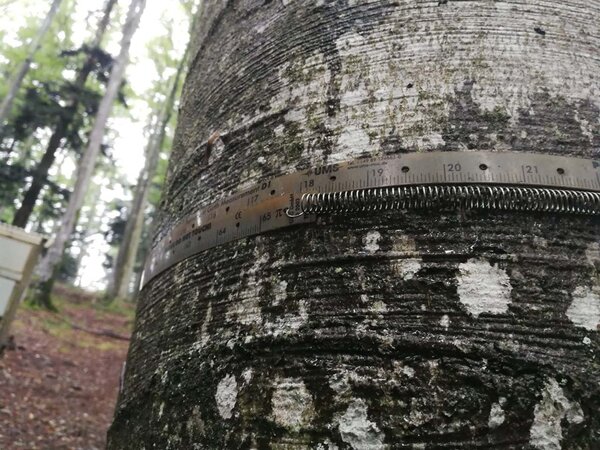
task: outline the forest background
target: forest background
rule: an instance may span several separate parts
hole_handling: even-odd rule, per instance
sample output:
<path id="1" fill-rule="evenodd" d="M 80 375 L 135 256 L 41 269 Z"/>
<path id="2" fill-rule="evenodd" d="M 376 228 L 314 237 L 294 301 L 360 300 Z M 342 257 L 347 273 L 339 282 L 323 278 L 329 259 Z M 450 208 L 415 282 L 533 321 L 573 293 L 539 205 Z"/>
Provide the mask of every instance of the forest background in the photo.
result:
<path id="1" fill-rule="evenodd" d="M 140 0 L 0 0 L 0 227 L 14 226 L 46 236 L 51 242 L 66 231 L 65 243 L 48 248 L 36 268 L 32 285 L 11 326 L 9 340 L 0 344 L 0 449 L 99 449 L 105 447 L 106 431 L 111 422 L 133 322 L 135 296 L 148 246 L 154 212 L 159 202 L 177 116 L 178 103 L 187 61 L 186 52 L 197 0 L 152 1 Z M 59 255 L 58 261 L 51 261 L 52 250 Z M 91 176 L 85 177 L 86 167 L 91 168 Z"/>
<path id="2" fill-rule="evenodd" d="M 56 233 L 74 186 L 79 158 L 85 151 L 100 101 L 105 91 L 113 64 L 119 53 L 123 27 L 130 2 L 116 0 L 109 15 L 105 32 L 98 37 L 98 27 L 109 3 L 90 0 L 62 0 L 37 50 L 0 133 L 0 221 L 50 236 Z M 99 158 L 73 233 L 70 237 L 57 274 L 58 280 L 94 291 L 104 290 L 111 283 L 119 247 L 123 242 L 132 202 L 148 156 L 151 140 L 161 133 L 161 116 L 184 58 L 195 1 L 184 0 L 171 2 L 148 2 L 143 12 L 140 24 L 133 37 L 125 77 L 105 130 Z M 0 95 L 4 99 L 18 64 L 27 58 L 27 53 L 51 4 L 37 0 L 6 0 L 0 4 Z M 176 117 L 177 100 L 182 81 L 179 75 L 174 99 L 161 141 L 157 167 L 153 171 L 144 203 L 139 241 L 146 243 L 154 207 L 158 203 Z M 76 112 L 46 174 L 40 172 L 40 166 L 60 116 L 64 114 L 75 98 L 77 102 Z M 36 177 L 41 180 L 41 190 L 28 217 L 20 222 L 17 216 Z M 133 272 L 126 282 L 128 297 L 135 290 L 146 248 L 141 244 L 135 258 Z M 95 60 L 91 72 L 81 89 L 76 86 L 78 76 L 89 59 Z M 91 44 L 100 36 L 97 48 Z"/>

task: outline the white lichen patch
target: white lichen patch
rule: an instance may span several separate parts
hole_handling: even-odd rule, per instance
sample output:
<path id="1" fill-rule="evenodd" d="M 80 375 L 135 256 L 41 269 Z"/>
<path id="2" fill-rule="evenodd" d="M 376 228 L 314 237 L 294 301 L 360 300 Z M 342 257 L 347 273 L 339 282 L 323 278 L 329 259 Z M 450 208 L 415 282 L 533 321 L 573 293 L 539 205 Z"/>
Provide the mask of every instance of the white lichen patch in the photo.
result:
<path id="1" fill-rule="evenodd" d="M 500 397 L 498 403 L 493 403 L 491 407 L 488 421 L 488 425 L 490 429 L 494 429 L 502 425 L 505 421 L 505 413 L 502 407 L 505 403 L 507 399 Z"/>
<path id="2" fill-rule="evenodd" d="M 374 253 L 379 250 L 379 241 L 381 238 L 381 234 L 377 231 L 369 231 L 363 238 L 364 247 L 363 247 L 366 252 L 370 253 Z"/>
<path id="3" fill-rule="evenodd" d="M 204 322 L 203 323 L 201 329 L 200 340 L 200 344 L 203 348 L 209 342 L 210 336 L 208 331 L 208 327 L 210 323 L 212 316 L 212 302 L 209 301 Z"/>
<path id="4" fill-rule="evenodd" d="M 460 301 L 474 317 L 478 317 L 481 313 L 501 314 L 506 312 L 511 301 L 511 292 L 512 288 L 509 277 L 505 270 L 491 264 L 487 261 L 483 259 L 471 259 L 465 263 L 461 263 L 459 267 L 458 284 L 457 291 Z"/>
<path id="5" fill-rule="evenodd" d="M 580 124 L 580 128 L 583 135 L 587 137 L 590 143 L 593 144 L 594 136 L 594 126 L 587 120 L 581 117 L 580 116 L 579 111 L 575 110 L 574 119 Z"/>
<path id="6" fill-rule="evenodd" d="M 384 435 L 374 422 L 370 421 L 368 417 L 368 410 L 366 402 L 362 399 L 354 399 L 345 412 L 338 420 L 338 428 L 343 441 L 349 444 L 354 450 L 377 450 L 384 449 Z"/>
<path id="7" fill-rule="evenodd" d="M 566 312 L 569 319 L 576 325 L 590 330 L 597 331 L 600 321 L 600 287 L 595 286 L 592 288 L 580 286 L 575 289 L 572 295 L 572 302 Z"/>
<path id="8" fill-rule="evenodd" d="M 313 400 L 311 395 L 302 379 L 296 378 L 284 378 L 276 381 L 271 403 L 273 420 L 278 424 L 287 428 L 298 429 L 303 427 L 310 423 L 314 415 L 314 411 Z"/>
<path id="9" fill-rule="evenodd" d="M 244 384 L 248 384 L 251 380 L 253 375 L 253 369 L 251 368 L 247 368 L 241 375 L 244 381 Z"/>
<path id="10" fill-rule="evenodd" d="M 393 268 L 394 272 L 401 278 L 405 280 L 409 280 L 413 279 L 415 274 L 421 269 L 422 265 L 421 260 L 414 258 L 406 258 L 398 261 L 394 263 Z"/>
<path id="11" fill-rule="evenodd" d="M 383 301 L 379 300 L 374 302 L 370 309 L 370 311 L 374 313 L 381 314 L 385 313 L 388 309 L 386 304 Z"/>
<path id="12" fill-rule="evenodd" d="M 588 245 L 585 252 L 587 260 L 590 265 L 595 266 L 596 264 L 600 264 L 600 243 L 596 242 L 595 242 Z"/>
<path id="13" fill-rule="evenodd" d="M 338 450 L 339 447 L 328 439 L 327 439 L 322 443 L 317 444 L 316 450 Z"/>
<path id="14" fill-rule="evenodd" d="M 562 388 L 556 380 L 551 378 L 546 383 L 542 391 L 542 398 L 539 403 L 535 406 L 533 423 L 530 432 L 530 444 L 535 448 L 545 450 L 561 450 L 562 430 L 561 422 L 565 417 L 568 423 L 575 424 L 581 423 L 584 419 L 583 412 L 580 406 L 577 402 L 572 402 L 567 399 Z"/>
<path id="15" fill-rule="evenodd" d="M 441 326 L 448 330 L 451 322 L 449 316 L 446 314 L 444 314 L 441 318 L 439 322 Z"/>
<path id="16" fill-rule="evenodd" d="M 230 419 L 233 414 L 233 410 L 237 401 L 238 387 L 236 379 L 234 375 L 227 375 L 219 382 L 215 396 L 216 403 L 220 414 L 223 419 Z"/>
<path id="17" fill-rule="evenodd" d="M 211 146 L 211 150 L 209 156 L 208 165 L 212 165 L 221 158 L 225 149 L 225 145 L 219 133 L 215 132 L 208 140 Z"/>
<path id="18" fill-rule="evenodd" d="M 274 298 L 273 303 L 274 305 L 278 305 L 287 298 L 287 288 L 288 284 L 286 280 L 281 280 L 275 284 L 273 290 Z"/>

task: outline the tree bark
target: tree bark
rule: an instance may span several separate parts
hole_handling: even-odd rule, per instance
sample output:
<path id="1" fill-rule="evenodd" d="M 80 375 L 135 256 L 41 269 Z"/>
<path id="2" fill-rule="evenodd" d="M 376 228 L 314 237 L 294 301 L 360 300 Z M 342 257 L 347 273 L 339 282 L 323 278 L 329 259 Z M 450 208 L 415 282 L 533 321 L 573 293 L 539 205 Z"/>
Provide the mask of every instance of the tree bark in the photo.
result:
<path id="1" fill-rule="evenodd" d="M 48 174 L 55 160 L 56 152 L 61 145 L 72 122 L 77 113 L 79 102 L 79 98 L 74 98 L 69 106 L 65 109 L 63 114 L 59 116 L 58 121 L 50 138 L 45 152 L 34 172 L 32 182 L 26 192 L 22 202 L 13 219 L 12 225 L 24 228 L 27 224 L 35 207 L 38 198 L 47 181 Z M 93 49 L 100 45 L 110 21 L 110 16 L 113 8 L 118 0 L 107 0 L 102 17 L 98 25 L 94 39 L 91 45 Z M 74 84 L 76 92 L 83 89 L 96 61 L 94 55 L 89 55 L 86 59 L 81 69 L 78 74 Z"/>
<path id="2" fill-rule="evenodd" d="M 319 223 L 277 231 L 221 245 L 178 263 L 149 282 L 141 292 L 124 383 L 108 438 L 109 450 L 153 448 L 227 449 L 405 449 L 427 448 L 594 449 L 600 440 L 600 372 L 598 368 L 600 309 L 600 225 L 597 218 L 539 213 L 467 211 L 451 213 L 431 210 L 326 217 Z M 451 150 L 534 152 L 595 158 L 600 157 L 600 91 L 595 87 L 600 58 L 600 2 L 596 0 L 475 2 L 455 1 L 206 1 L 202 3 L 157 229 L 156 243 L 178 220 L 217 199 L 276 174 L 370 155 Z M 219 148 L 206 159 L 207 139 L 219 131 Z"/>
<path id="3" fill-rule="evenodd" d="M 54 0 L 37 34 L 31 43 L 26 57 L 10 81 L 8 91 L 4 98 L 0 104 L 0 129 L 2 129 L 11 111 L 13 102 L 28 71 L 35 55 L 40 46 L 42 39 L 49 29 L 53 19 L 58 10 L 62 0 Z"/>
<path id="4" fill-rule="evenodd" d="M 116 298 L 129 298 L 131 280 L 144 225 L 144 209 L 147 205 L 151 184 L 156 172 L 165 136 L 166 128 L 172 116 L 172 112 L 179 87 L 180 78 L 186 61 L 186 51 L 170 84 L 169 93 L 165 103 L 161 106 L 158 116 L 156 127 L 152 132 L 148 144 L 145 165 L 140 173 L 126 226 L 123 240 L 120 246 L 113 270 L 112 277 L 107 290 L 107 298 L 110 302 Z"/>
<path id="5" fill-rule="evenodd" d="M 104 134 L 105 127 L 125 74 L 125 70 L 129 57 L 129 50 L 132 38 L 137 28 L 145 6 L 145 0 L 132 0 L 123 29 L 120 52 L 114 64 L 106 90 L 98 109 L 93 129 L 90 134 L 88 145 L 78 164 L 77 178 L 64 215 L 61 221 L 61 226 L 56 235 L 53 243 L 46 255 L 39 265 L 38 272 L 41 284 L 47 283 L 53 277 L 54 269 L 62 257 L 65 244 L 68 240 L 74 228 L 77 214 L 83 203 L 89 184 L 90 184 Z M 47 292 L 49 289 L 42 289 L 41 292 Z"/>

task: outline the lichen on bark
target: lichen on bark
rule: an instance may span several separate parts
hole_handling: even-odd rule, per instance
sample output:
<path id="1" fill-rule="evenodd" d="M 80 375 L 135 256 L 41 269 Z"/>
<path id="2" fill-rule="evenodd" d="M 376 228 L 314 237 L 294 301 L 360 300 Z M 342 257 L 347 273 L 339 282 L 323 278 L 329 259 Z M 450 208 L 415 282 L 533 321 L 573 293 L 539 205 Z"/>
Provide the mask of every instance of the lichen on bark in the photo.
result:
<path id="1" fill-rule="evenodd" d="M 593 448 L 600 441 L 600 373 L 597 360 L 600 338 L 593 326 L 599 287 L 598 219 L 580 216 L 494 212 L 399 211 L 366 215 L 328 217 L 316 224 L 268 233 L 220 246 L 172 266 L 142 290 L 124 385 L 109 436 L 109 449 L 185 449 L 542 448 L 543 439 L 564 449 Z M 313 0 L 301 1 L 203 1 L 166 186 L 155 239 L 162 237 L 177 220 L 218 198 L 266 177 L 318 164 L 369 155 L 434 150 L 523 151 L 589 157 L 600 155 L 600 92 L 595 78 L 600 71 L 600 1 L 393 1 Z"/>

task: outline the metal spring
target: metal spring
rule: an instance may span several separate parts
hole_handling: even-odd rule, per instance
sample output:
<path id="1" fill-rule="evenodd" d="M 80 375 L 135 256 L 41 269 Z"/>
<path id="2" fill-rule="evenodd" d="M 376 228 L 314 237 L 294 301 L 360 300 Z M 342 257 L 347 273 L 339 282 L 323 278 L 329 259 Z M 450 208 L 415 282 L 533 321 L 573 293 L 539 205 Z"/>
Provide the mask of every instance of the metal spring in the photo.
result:
<path id="1" fill-rule="evenodd" d="M 326 193 L 304 193 L 301 199 L 302 213 L 309 214 L 338 213 L 393 210 L 418 209 L 478 209 L 524 211 L 532 211 L 594 215 L 600 215 L 600 192 L 581 191 L 565 189 L 483 185 L 419 185 L 417 186 L 386 187 Z"/>

